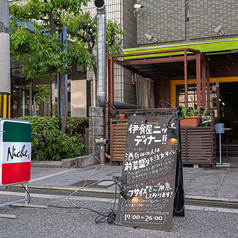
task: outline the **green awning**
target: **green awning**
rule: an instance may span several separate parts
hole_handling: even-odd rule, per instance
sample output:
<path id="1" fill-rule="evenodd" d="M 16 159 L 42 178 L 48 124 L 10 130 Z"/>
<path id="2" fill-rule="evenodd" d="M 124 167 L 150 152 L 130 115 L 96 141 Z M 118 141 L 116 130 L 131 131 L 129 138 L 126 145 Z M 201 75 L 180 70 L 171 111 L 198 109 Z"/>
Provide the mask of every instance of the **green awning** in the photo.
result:
<path id="1" fill-rule="evenodd" d="M 188 48 L 198 50 L 202 53 L 215 52 L 233 50 L 238 49 L 238 38 L 231 38 L 227 39 L 222 39 L 209 41 L 195 42 L 190 42 L 179 44 L 154 46 L 152 47 L 140 47 L 136 48 L 124 49 L 124 54 L 130 54 L 148 52 L 163 51 L 168 50 L 181 49 Z M 164 56 L 173 55 L 183 54 L 183 51 L 179 52 L 164 53 L 149 55 L 144 55 L 143 54 L 143 58 L 160 57 Z M 125 57 L 125 59 L 141 58 L 142 56 L 131 56 L 129 57 Z"/>

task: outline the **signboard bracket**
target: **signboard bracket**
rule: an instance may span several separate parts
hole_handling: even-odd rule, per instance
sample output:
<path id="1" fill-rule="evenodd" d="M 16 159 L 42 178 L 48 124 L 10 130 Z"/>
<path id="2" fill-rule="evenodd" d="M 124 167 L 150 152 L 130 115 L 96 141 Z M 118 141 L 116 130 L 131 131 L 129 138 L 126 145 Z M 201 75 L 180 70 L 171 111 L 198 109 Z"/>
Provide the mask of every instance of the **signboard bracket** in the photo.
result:
<path id="1" fill-rule="evenodd" d="M 29 197 L 28 182 L 26 184 L 25 194 L 25 198 L 20 199 L 15 201 L 9 202 L 2 204 L 0 204 L 0 207 L 12 205 L 13 206 L 19 206 L 30 207 L 43 208 L 47 208 L 47 206 L 41 205 L 37 205 L 29 204 Z M 16 215 L 4 214 L 0 214 L 0 218 L 6 218 L 15 219 L 16 217 Z M 25 202 L 26 203 L 21 203 L 21 202 Z"/>
<path id="2" fill-rule="evenodd" d="M 182 159 L 181 142 L 180 123 L 178 123 L 178 142 L 180 146 L 179 150 L 177 150 L 176 170 L 175 181 L 175 188 L 176 190 L 174 198 L 173 212 L 173 216 L 185 216 L 185 198 L 183 182 L 183 168 Z M 182 120 L 185 118 L 182 116 L 181 109 L 183 108 L 179 107 L 178 108 L 178 113 L 177 115 L 178 121 Z"/>

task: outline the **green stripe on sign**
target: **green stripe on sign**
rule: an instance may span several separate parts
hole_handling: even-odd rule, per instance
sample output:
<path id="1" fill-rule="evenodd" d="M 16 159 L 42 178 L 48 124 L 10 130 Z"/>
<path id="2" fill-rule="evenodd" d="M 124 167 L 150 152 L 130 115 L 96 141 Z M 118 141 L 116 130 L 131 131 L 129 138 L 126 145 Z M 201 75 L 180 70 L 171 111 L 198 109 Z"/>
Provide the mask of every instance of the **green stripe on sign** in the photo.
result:
<path id="1" fill-rule="evenodd" d="M 5 121 L 4 123 L 3 121 L 3 142 L 31 142 L 31 124 L 22 123 L 12 122 Z"/>

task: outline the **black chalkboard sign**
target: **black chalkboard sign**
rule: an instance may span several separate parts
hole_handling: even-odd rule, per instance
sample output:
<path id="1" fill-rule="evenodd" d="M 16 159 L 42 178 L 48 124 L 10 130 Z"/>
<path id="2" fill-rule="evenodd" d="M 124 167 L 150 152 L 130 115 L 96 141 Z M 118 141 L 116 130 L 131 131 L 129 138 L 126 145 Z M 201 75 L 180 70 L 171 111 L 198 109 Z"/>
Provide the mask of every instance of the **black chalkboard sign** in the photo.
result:
<path id="1" fill-rule="evenodd" d="M 171 120 L 170 126 L 176 132 L 179 126 L 179 120 L 176 118 L 171 119 L 171 115 L 161 116 L 129 116 L 128 121 L 127 134 L 125 150 L 122 173 L 122 177 L 125 182 L 123 186 L 134 198 L 126 200 L 122 197 L 119 198 L 118 208 L 117 213 L 116 224 L 134 227 L 170 231 L 172 227 L 173 205 L 175 193 L 175 181 L 177 154 L 177 141 L 170 138 L 167 125 L 169 120 Z"/>

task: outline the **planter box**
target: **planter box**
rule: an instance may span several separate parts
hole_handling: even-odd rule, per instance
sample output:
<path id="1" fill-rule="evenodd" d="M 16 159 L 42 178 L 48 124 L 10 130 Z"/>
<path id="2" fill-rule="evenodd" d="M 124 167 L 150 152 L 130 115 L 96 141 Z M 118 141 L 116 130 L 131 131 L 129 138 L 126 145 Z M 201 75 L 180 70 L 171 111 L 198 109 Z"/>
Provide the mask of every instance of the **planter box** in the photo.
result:
<path id="1" fill-rule="evenodd" d="M 180 126 L 183 127 L 196 127 L 198 126 L 200 122 L 200 118 L 196 116 L 197 117 L 185 117 L 185 119 L 180 121 Z"/>

